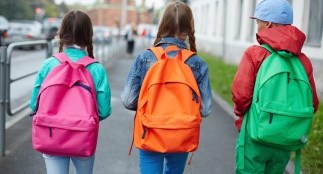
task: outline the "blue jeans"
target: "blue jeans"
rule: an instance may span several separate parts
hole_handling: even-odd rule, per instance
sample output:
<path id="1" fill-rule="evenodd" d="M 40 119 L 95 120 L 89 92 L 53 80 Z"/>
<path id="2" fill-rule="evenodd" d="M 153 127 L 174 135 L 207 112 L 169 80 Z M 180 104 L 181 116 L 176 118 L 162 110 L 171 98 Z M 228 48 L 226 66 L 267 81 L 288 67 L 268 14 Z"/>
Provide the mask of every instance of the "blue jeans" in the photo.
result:
<path id="1" fill-rule="evenodd" d="M 188 155 L 188 153 L 161 153 L 142 150 L 139 149 L 139 156 L 140 160 L 139 164 L 140 170 L 140 174 L 182 174 L 184 171 L 185 166 Z"/>
<path id="2" fill-rule="evenodd" d="M 69 172 L 69 166 L 70 160 L 73 162 L 74 166 L 74 173 L 77 174 L 92 174 L 93 170 L 95 155 L 88 157 L 74 157 L 56 156 L 44 154 L 43 155 L 45 162 L 47 174 L 68 174 Z"/>

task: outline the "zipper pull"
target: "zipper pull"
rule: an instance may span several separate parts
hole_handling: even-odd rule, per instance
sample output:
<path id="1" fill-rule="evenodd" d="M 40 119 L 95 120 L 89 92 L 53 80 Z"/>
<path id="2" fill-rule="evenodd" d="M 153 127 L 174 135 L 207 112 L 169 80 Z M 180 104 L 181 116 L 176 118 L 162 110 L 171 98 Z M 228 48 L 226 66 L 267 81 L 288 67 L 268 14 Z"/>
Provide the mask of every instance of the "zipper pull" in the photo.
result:
<path id="1" fill-rule="evenodd" d="M 287 73 L 287 79 L 288 77 L 287 81 L 288 79 L 288 85 L 290 82 L 290 72 Z"/>
<path id="2" fill-rule="evenodd" d="M 144 139 L 146 135 L 147 130 L 145 129 L 147 128 L 144 128 L 142 136 L 142 139 Z"/>
<path id="3" fill-rule="evenodd" d="M 49 136 L 52 137 L 52 129 L 53 128 L 49 127 Z"/>
<path id="4" fill-rule="evenodd" d="M 196 102 L 197 103 L 199 103 L 199 99 L 197 95 L 193 89 L 192 91 L 192 100 Z"/>
<path id="5" fill-rule="evenodd" d="M 269 124 L 271 124 L 273 119 L 273 113 L 270 113 L 269 117 L 270 115 L 269 120 Z"/>

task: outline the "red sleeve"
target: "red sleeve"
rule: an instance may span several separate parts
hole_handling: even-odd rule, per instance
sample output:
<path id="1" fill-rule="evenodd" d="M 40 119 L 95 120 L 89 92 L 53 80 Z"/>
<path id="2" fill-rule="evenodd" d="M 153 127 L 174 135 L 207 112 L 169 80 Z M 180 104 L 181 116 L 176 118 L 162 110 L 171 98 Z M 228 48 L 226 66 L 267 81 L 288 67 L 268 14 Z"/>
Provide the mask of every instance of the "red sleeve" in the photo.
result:
<path id="1" fill-rule="evenodd" d="M 303 65 L 307 73 L 309 80 L 310 85 L 311 85 L 313 96 L 313 103 L 314 111 L 315 113 L 318 109 L 319 101 L 317 94 L 315 83 L 313 75 L 313 68 L 311 63 L 307 56 L 305 54 L 301 53 L 298 57 L 301 62 Z"/>
<path id="2" fill-rule="evenodd" d="M 261 47 L 257 46 L 250 46 L 244 53 L 233 81 L 231 90 L 232 94 L 232 98 L 234 105 L 234 112 L 237 116 L 242 117 L 243 117 L 244 113 L 248 110 L 252 101 L 254 85 L 257 73 L 260 66 L 262 62 L 270 53 L 266 50 Z"/>

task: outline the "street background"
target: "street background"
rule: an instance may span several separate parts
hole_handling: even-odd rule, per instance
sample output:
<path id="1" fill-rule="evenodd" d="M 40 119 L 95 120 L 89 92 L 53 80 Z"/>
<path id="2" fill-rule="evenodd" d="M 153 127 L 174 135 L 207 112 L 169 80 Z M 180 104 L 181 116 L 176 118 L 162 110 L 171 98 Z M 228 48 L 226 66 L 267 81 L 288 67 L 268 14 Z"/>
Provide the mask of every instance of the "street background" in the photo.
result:
<path id="1" fill-rule="evenodd" d="M 108 118 L 100 123 L 100 129 L 94 169 L 94 174 L 134 174 L 138 173 L 138 160 L 137 149 L 133 148 L 131 156 L 127 156 L 132 139 L 132 129 L 134 112 L 126 110 L 123 106 L 120 97 L 120 92 L 123 87 L 129 69 L 137 53 L 141 50 L 145 48 L 141 43 L 146 43 L 141 40 L 137 40 L 136 45 L 136 51 L 132 56 L 125 53 L 112 59 L 106 66 L 112 94 L 112 115 Z M 198 151 L 194 153 L 191 165 L 186 167 L 185 174 L 197 174 L 234 173 L 235 140 L 237 135 L 237 131 L 233 123 L 233 118 L 217 103 L 213 101 L 214 105 L 211 115 L 203 120 L 202 124 L 200 144 Z M 31 117 L 26 117 L 7 130 L 6 142 L 6 156 L 0 160 L 0 174 L 40 174 L 45 173 L 45 165 L 41 154 L 33 150 L 31 146 Z M 31 56 L 35 53 L 30 52 Z"/>

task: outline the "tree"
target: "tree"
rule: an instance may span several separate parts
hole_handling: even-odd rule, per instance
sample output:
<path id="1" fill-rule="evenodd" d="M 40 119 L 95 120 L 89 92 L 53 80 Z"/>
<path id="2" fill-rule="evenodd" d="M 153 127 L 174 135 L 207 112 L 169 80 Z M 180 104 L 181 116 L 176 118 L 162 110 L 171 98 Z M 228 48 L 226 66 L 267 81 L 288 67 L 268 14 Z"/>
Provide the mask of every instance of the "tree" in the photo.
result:
<path id="1" fill-rule="evenodd" d="M 44 17 L 58 17 L 59 15 L 58 8 L 54 1 L 55 0 L 40 0 L 43 7 L 44 7 L 45 13 Z"/>
<path id="2" fill-rule="evenodd" d="M 33 19 L 33 11 L 31 7 L 29 2 L 24 0 L 14 0 L 16 1 L 8 0 L 1 0 L 0 5 L 0 14 L 4 16 L 10 20 L 17 19 Z"/>
<path id="3" fill-rule="evenodd" d="M 59 17 L 62 17 L 69 9 L 67 5 L 65 4 L 67 3 L 62 2 L 62 3 L 58 5 Z"/>

